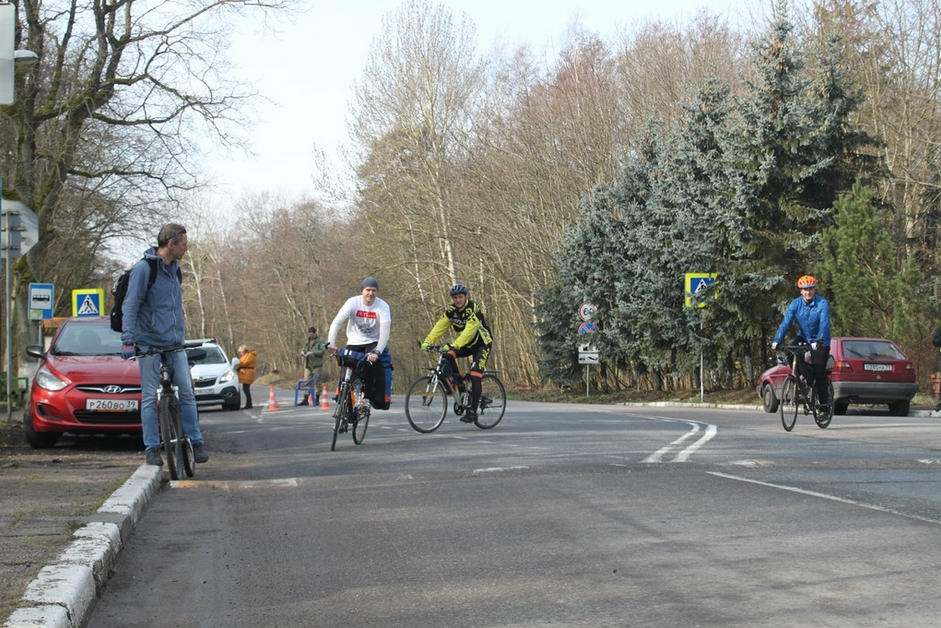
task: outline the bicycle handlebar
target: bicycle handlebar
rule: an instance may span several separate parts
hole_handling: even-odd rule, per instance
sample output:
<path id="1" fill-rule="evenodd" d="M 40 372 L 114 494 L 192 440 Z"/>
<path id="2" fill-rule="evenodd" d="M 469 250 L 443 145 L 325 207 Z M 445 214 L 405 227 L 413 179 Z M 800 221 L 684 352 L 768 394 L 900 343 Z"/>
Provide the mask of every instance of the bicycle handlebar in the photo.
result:
<path id="1" fill-rule="evenodd" d="M 435 344 L 430 345 L 426 348 L 422 348 L 422 344 L 421 341 L 416 341 L 417 345 L 424 351 L 429 352 L 441 351 L 443 345 Z"/>
<path id="2" fill-rule="evenodd" d="M 185 350 L 185 346 L 181 344 L 176 346 L 162 349 L 152 349 L 148 351 L 135 351 L 134 355 L 127 359 L 132 361 L 140 358 L 155 355 L 160 355 L 167 354 L 183 350 Z"/>
<path id="3" fill-rule="evenodd" d="M 775 350 L 779 352 L 796 351 L 802 351 L 810 349 L 810 344 L 806 343 L 800 343 L 802 344 L 786 345 L 779 345 Z"/>

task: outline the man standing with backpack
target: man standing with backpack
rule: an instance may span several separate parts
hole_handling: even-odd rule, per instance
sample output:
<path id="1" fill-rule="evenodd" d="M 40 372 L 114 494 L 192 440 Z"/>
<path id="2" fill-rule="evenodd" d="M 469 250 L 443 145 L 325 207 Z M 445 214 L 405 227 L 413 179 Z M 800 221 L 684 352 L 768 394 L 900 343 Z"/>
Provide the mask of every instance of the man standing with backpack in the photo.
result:
<path id="1" fill-rule="evenodd" d="M 303 396 L 301 404 L 306 406 L 310 395 L 310 391 L 314 390 L 315 402 L 317 396 L 316 387 L 319 381 L 320 371 L 323 365 L 323 358 L 326 351 L 326 343 L 319 339 L 316 327 L 310 326 L 308 332 L 308 337 L 302 354 L 305 366 L 304 371 L 305 378 L 301 385 L 302 389 L 306 391 Z"/>
<path id="2" fill-rule="evenodd" d="M 157 246 L 147 250 L 144 255 L 118 283 L 115 290 L 115 307 L 118 311 L 112 313 L 112 327 L 116 326 L 117 318 L 121 318 L 122 338 L 122 357 L 129 358 L 138 351 L 143 352 L 181 346 L 184 340 L 185 321 L 182 303 L 182 274 L 179 268 L 179 261 L 187 252 L 187 237 L 185 228 L 177 224 L 165 224 L 158 233 Z M 160 439 L 156 403 L 157 390 L 159 386 L 160 354 L 139 357 L 142 395 L 141 416 L 147 464 L 159 466 L 163 463 L 160 454 Z M 177 386 L 183 430 L 193 444 L 195 462 L 205 463 L 208 459 L 198 421 L 196 402 L 186 353 L 181 349 L 170 354 L 173 382 Z"/>

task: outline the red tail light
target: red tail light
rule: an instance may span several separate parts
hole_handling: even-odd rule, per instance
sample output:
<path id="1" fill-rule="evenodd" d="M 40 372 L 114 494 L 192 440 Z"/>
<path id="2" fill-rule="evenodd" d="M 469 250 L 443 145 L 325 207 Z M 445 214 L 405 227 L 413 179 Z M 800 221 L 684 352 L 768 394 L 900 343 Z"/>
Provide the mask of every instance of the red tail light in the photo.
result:
<path id="1" fill-rule="evenodd" d="M 914 370 L 914 366 L 913 363 L 909 362 L 905 364 L 905 370 Z"/>
<path id="2" fill-rule="evenodd" d="M 836 361 L 834 370 L 841 372 L 852 372 L 852 368 L 851 364 L 847 361 L 841 360 Z"/>

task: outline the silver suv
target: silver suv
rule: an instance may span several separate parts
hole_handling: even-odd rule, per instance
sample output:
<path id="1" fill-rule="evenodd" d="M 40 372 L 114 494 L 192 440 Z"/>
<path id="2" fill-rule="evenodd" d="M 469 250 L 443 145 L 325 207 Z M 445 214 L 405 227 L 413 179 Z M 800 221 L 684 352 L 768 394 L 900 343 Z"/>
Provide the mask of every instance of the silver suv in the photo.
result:
<path id="1" fill-rule="evenodd" d="M 184 342 L 186 349 L 199 348 L 206 350 L 206 357 L 191 362 L 192 366 L 191 371 L 197 405 L 204 406 L 221 404 L 224 410 L 239 410 L 241 401 L 238 378 L 234 367 L 238 362 L 237 358 L 228 359 L 223 349 L 214 338 L 188 340 Z"/>

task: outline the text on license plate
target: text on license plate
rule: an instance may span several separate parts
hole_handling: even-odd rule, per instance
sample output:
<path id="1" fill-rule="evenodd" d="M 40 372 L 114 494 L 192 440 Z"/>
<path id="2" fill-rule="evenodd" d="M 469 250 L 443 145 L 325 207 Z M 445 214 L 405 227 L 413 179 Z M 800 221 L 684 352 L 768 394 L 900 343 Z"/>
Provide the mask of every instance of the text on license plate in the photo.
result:
<path id="1" fill-rule="evenodd" d="M 129 412 L 138 410 L 138 400 L 132 399 L 86 399 L 86 410 L 104 412 Z"/>
<path id="2" fill-rule="evenodd" d="M 865 363 L 864 366 L 864 370 L 871 371 L 892 371 L 892 364 L 877 364 Z"/>

